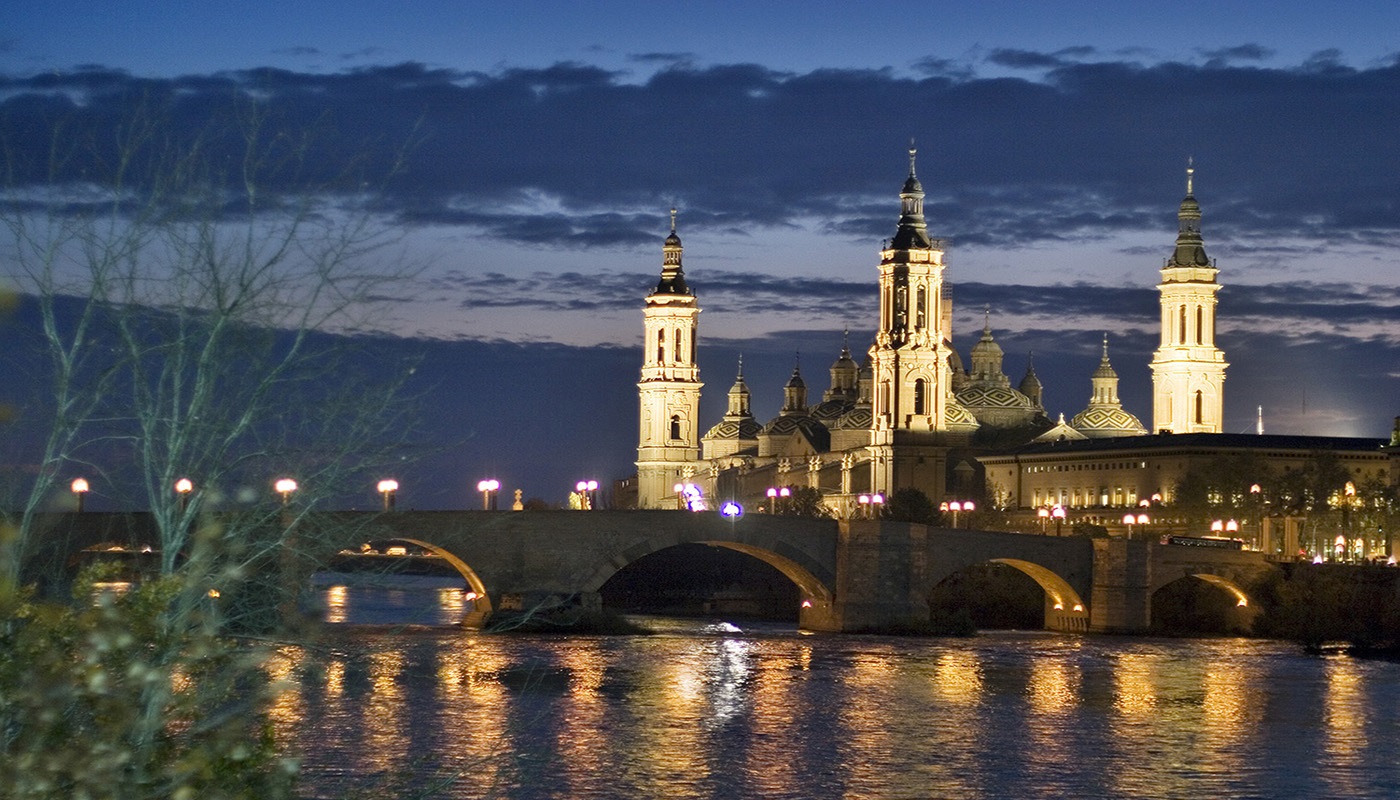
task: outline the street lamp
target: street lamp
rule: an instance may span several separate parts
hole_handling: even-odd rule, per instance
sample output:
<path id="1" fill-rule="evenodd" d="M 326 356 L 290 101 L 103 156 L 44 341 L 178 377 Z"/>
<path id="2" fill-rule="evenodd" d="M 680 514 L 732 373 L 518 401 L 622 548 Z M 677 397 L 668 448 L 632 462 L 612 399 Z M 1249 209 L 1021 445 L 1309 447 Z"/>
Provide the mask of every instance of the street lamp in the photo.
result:
<path id="1" fill-rule="evenodd" d="M 738 503 L 731 500 L 723 503 L 718 511 L 722 517 L 728 519 L 732 522 L 743 515 L 743 507 Z"/>
<path id="2" fill-rule="evenodd" d="M 179 505 L 181 512 L 185 512 L 188 507 L 188 501 L 194 487 L 192 481 L 187 478 L 181 478 L 176 481 L 174 485 L 174 489 L 179 497 Z"/>
<path id="3" fill-rule="evenodd" d="M 274 485 L 275 490 L 281 495 L 283 506 L 288 505 L 291 493 L 295 492 L 298 488 L 296 481 L 289 478 L 283 478 L 276 481 Z"/>
<path id="4" fill-rule="evenodd" d="M 863 494 L 858 496 L 857 501 L 859 505 L 862 518 L 877 518 L 880 514 L 880 507 L 884 501 L 883 495 L 879 493 Z"/>
<path id="5" fill-rule="evenodd" d="M 1047 524 L 1052 512 L 1048 507 L 1042 506 L 1037 509 L 1037 517 L 1039 521 L 1040 529 L 1042 535 L 1046 535 Z"/>
<path id="6" fill-rule="evenodd" d="M 770 502 L 769 514 L 776 514 L 776 503 L 779 497 L 785 499 L 791 496 L 791 489 L 786 486 L 781 487 L 771 487 L 767 489 L 766 494 Z"/>
<path id="7" fill-rule="evenodd" d="M 1132 526 L 1136 524 L 1144 527 L 1150 520 L 1147 514 L 1139 514 L 1135 515 L 1130 512 L 1124 515 L 1122 521 L 1128 528 L 1128 539 L 1132 539 Z"/>
<path id="8" fill-rule="evenodd" d="M 483 510 L 495 510 L 495 492 L 499 489 L 500 485 L 499 481 L 495 479 L 483 479 L 477 483 L 477 490 L 482 493 L 483 499 Z"/>
<path id="9" fill-rule="evenodd" d="M 1062 536 L 1062 526 L 1067 513 L 1063 506 L 1057 505 L 1051 509 L 1050 516 L 1056 521 L 1057 537 Z"/>
<path id="10" fill-rule="evenodd" d="M 956 501 L 944 502 L 940 504 L 940 511 L 945 512 L 951 511 L 953 515 L 953 528 L 958 529 L 958 516 L 961 511 L 971 512 L 976 509 L 973 501 Z"/>
<path id="11" fill-rule="evenodd" d="M 1238 523 L 1235 519 L 1225 520 L 1220 520 L 1216 519 L 1211 524 L 1211 531 L 1214 533 L 1236 533 L 1238 530 Z"/>
<path id="12" fill-rule="evenodd" d="M 76 510 L 79 514 L 84 511 L 84 496 L 90 489 L 88 482 L 83 478 L 79 477 L 74 479 L 71 484 L 70 488 L 76 499 Z"/>
<path id="13" fill-rule="evenodd" d="M 581 506 L 583 510 L 593 510 L 594 506 L 594 499 L 593 494 L 599 486 L 597 480 L 581 480 L 576 485 L 576 490 L 581 496 L 582 501 Z"/>
<path id="14" fill-rule="evenodd" d="M 377 489 L 383 498 L 384 511 L 388 512 L 394 509 L 396 502 L 396 494 L 399 488 L 398 481 L 391 479 L 386 479 L 378 481 Z"/>

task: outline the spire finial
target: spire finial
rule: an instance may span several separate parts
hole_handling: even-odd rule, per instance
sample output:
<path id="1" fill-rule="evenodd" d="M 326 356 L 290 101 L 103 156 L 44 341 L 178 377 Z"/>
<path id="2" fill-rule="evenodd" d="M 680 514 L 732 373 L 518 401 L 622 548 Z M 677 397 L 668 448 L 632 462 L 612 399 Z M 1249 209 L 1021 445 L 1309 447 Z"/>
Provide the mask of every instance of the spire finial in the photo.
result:
<path id="1" fill-rule="evenodd" d="M 738 367 L 737 378 L 742 381 L 743 375 L 743 358 L 742 353 L 739 353 L 738 360 Z"/>
<path id="2" fill-rule="evenodd" d="M 1192 156 L 1188 156 L 1188 165 L 1186 171 L 1187 178 L 1186 185 L 1186 192 L 1189 197 L 1193 192 L 1194 160 Z"/>
<path id="3" fill-rule="evenodd" d="M 990 332 L 990 325 L 989 321 L 990 313 L 990 304 L 984 304 L 984 332 Z"/>
<path id="4" fill-rule="evenodd" d="M 1108 358 L 1108 333 L 1104 331 L 1103 336 L 1103 341 L 1102 345 L 1103 351 L 1103 357 L 1106 361 Z"/>
<path id="5" fill-rule="evenodd" d="M 916 156 L 917 150 L 915 146 L 915 139 L 911 136 L 909 148 L 910 177 L 916 177 L 915 166 Z"/>
<path id="6" fill-rule="evenodd" d="M 676 233 L 677 208 L 673 206 L 670 210 L 670 217 L 671 233 Z"/>

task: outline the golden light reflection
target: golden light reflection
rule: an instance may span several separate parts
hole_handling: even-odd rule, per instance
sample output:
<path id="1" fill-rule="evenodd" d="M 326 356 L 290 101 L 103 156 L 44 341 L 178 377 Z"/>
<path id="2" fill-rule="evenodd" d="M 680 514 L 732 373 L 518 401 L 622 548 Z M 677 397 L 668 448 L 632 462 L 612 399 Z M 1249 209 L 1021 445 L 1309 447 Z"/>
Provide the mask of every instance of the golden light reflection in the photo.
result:
<path id="1" fill-rule="evenodd" d="M 1051 715 L 1064 713 L 1072 709 L 1076 703 L 1079 684 L 1079 674 L 1060 661 L 1050 661 L 1047 656 L 1032 662 L 1027 690 L 1032 710 L 1039 714 Z"/>
<path id="2" fill-rule="evenodd" d="M 756 739 L 746 754 L 749 765 L 747 771 L 754 789 L 759 796 L 772 797 L 781 795 L 800 784 L 801 778 L 795 771 L 796 763 L 789 751 L 792 746 L 791 733 L 799 724 L 797 715 L 803 704 L 798 682 L 790 680 L 786 677 L 797 671 L 803 654 L 780 651 L 775 647 L 766 647 L 759 654 L 759 666 L 752 680 L 753 722 Z M 810 659 L 810 648 L 804 647 L 806 654 Z"/>
<path id="3" fill-rule="evenodd" d="M 325 622 L 330 623 L 345 623 L 348 615 L 348 588 L 344 585 L 333 585 L 326 590 L 326 609 Z"/>
<path id="4" fill-rule="evenodd" d="M 366 718 L 364 758 L 379 770 L 389 771 L 399 769 L 411 755 L 405 752 L 404 705 L 398 678 L 404 663 L 403 652 L 379 650 L 370 654 L 368 667 L 371 692 L 360 701 Z"/>
<path id="5" fill-rule="evenodd" d="M 1151 659 L 1141 654 L 1133 653 L 1125 653 L 1119 659 L 1114 673 L 1116 686 L 1114 707 L 1122 715 L 1128 717 L 1139 717 L 1151 714 L 1156 708 L 1156 696 L 1153 680 Z"/>
<path id="6" fill-rule="evenodd" d="M 980 661 L 974 652 L 960 651 L 947 651 L 940 655 L 935 666 L 934 675 L 934 684 L 938 694 L 945 701 L 962 704 L 974 704 L 980 701 L 983 689 L 983 679 Z"/>
<path id="7" fill-rule="evenodd" d="M 270 690 L 275 698 L 269 709 L 269 717 L 280 725 L 289 726 L 302 720 L 305 715 L 304 700 L 295 680 L 295 666 L 305 658 L 305 651 L 296 647 L 283 647 L 273 652 L 263 665 L 271 684 Z"/>
<path id="8" fill-rule="evenodd" d="M 1326 667 L 1326 690 L 1323 698 L 1325 726 L 1324 748 L 1331 766 L 1329 773 L 1335 775 L 1337 782 L 1330 787 L 1341 796 L 1358 795 L 1357 787 L 1350 786 L 1348 779 L 1359 769 L 1364 767 L 1369 748 L 1367 733 L 1368 711 L 1361 685 L 1362 675 L 1356 661 L 1348 657 L 1327 658 Z"/>
<path id="9" fill-rule="evenodd" d="M 1220 771 L 1233 774 L 1244 768 L 1241 746 L 1257 721 L 1250 718 L 1249 698 L 1247 694 L 1247 679 L 1238 662 L 1227 656 L 1207 661 L 1201 681 L 1204 691 L 1202 706 L 1202 753 Z"/>
<path id="10" fill-rule="evenodd" d="M 454 622 L 461 621 L 466 605 L 462 588 L 442 588 L 437 591 L 437 602 L 441 615 L 441 619 Z"/>
<path id="11" fill-rule="evenodd" d="M 324 666 L 324 679 L 325 695 L 337 698 L 344 694 L 345 661 L 337 658 Z"/>

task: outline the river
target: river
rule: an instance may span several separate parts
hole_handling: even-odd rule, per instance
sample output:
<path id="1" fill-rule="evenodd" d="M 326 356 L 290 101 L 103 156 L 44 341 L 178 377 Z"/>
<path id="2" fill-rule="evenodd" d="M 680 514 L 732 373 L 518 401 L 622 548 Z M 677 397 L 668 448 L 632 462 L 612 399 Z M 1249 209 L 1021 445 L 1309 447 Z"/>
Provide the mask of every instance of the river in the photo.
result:
<path id="1" fill-rule="evenodd" d="M 489 635 L 442 627 L 335 626 L 321 646 L 280 650 L 273 669 L 280 676 L 296 676 L 295 664 L 315 666 L 292 683 L 273 711 L 278 730 L 304 755 L 302 792 L 307 796 L 491 798 L 876 798 L 1132 797 L 1388 798 L 1400 795 L 1400 664 L 1341 656 L 1307 656 L 1289 643 L 1245 639 L 1160 639 L 997 631 L 962 640 L 804 634 L 775 624 L 648 618 L 655 636 Z M 439 609 L 453 607 L 451 595 L 435 589 Z"/>

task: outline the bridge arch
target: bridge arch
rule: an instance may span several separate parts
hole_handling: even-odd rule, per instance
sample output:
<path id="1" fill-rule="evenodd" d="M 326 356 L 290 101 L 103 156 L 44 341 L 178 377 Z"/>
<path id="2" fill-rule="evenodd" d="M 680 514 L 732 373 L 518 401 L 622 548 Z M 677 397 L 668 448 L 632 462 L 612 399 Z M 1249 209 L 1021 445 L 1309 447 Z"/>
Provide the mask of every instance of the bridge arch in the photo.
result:
<path id="1" fill-rule="evenodd" d="M 395 544 L 412 546 L 426 551 L 442 559 L 461 575 L 470 590 L 463 599 L 469 604 L 468 609 L 463 615 L 461 624 L 466 627 L 480 627 L 493 611 L 493 605 L 484 583 L 472 567 L 454 553 L 440 546 L 421 539 L 399 536 L 371 540 L 368 545 L 377 549 L 381 546 L 386 548 Z"/>
<path id="2" fill-rule="evenodd" d="M 1088 608 L 1079 591 L 1057 572 L 1041 564 L 1021 558 L 1007 557 L 988 557 L 980 560 L 971 560 L 958 564 L 947 570 L 928 588 L 930 596 L 937 586 L 956 574 L 973 567 L 986 564 L 1001 564 L 1012 568 L 1033 580 L 1042 591 L 1043 605 L 1043 624 L 1045 629 L 1066 632 L 1086 632 L 1089 627 L 1089 615 Z"/>
<path id="3" fill-rule="evenodd" d="M 1173 599 L 1168 593 L 1175 588 L 1183 588 L 1191 583 L 1204 584 L 1213 587 L 1212 594 L 1217 598 L 1224 599 L 1227 604 L 1223 610 L 1223 622 L 1226 632 L 1248 633 L 1260 611 L 1237 580 L 1225 575 L 1203 571 L 1199 572 L 1187 572 L 1173 579 L 1156 586 L 1148 597 L 1150 621 L 1153 627 L 1163 627 L 1163 620 L 1167 614 L 1178 609 L 1164 607 L 1165 603 Z"/>
<path id="4" fill-rule="evenodd" d="M 833 587 L 829 586 L 810 569 L 793 558 L 781 554 L 773 547 L 731 540 L 706 538 L 686 541 L 648 541 L 645 546 L 629 549 L 624 557 L 612 559 L 593 573 L 581 588 L 587 592 L 599 592 L 605 583 L 624 568 L 650 555 L 680 544 L 697 544 L 739 552 L 765 563 L 777 570 L 797 587 L 800 594 L 799 627 L 806 629 L 825 629 L 824 621 L 830 619 L 835 612 L 835 593 Z"/>

